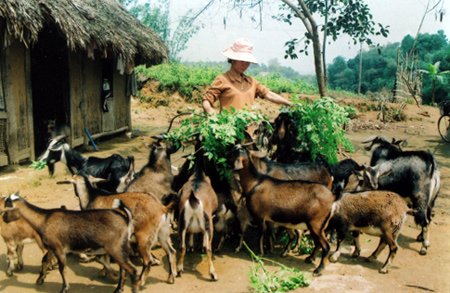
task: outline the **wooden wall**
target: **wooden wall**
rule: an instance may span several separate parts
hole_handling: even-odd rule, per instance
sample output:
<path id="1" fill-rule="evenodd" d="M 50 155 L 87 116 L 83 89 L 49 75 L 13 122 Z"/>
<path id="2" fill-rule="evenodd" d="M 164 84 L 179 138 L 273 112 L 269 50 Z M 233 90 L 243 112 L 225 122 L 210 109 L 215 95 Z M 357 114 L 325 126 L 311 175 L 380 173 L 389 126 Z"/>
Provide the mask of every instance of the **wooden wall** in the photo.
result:
<path id="1" fill-rule="evenodd" d="M 93 138 L 125 131 L 131 128 L 130 98 L 125 95 L 127 75 L 121 75 L 114 69 L 113 78 L 114 98 L 111 102 L 110 112 L 102 112 L 102 61 L 99 57 L 94 60 L 88 59 L 85 52 L 70 52 L 68 57 L 69 78 L 71 143 L 73 147 L 90 142 L 83 128 L 87 128 Z M 10 46 L 0 52 L 0 94 L 5 100 L 6 110 L 0 110 L 0 119 L 7 119 L 7 147 L 9 158 L 9 163 L 3 154 L 0 158 L 0 166 L 8 163 L 13 164 L 19 163 L 23 160 L 35 160 L 33 116 L 33 102 L 31 88 L 31 70 L 30 53 L 21 42 L 14 41 Z"/>
<path id="2" fill-rule="evenodd" d="M 86 135 L 84 130 L 85 124 L 84 120 L 87 107 L 86 105 L 85 92 L 83 85 L 83 58 L 81 52 L 69 52 L 69 72 L 70 95 L 70 106 L 71 112 L 70 118 L 71 140 L 72 148 L 83 144 L 87 141 L 85 139 Z"/>
<path id="3" fill-rule="evenodd" d="M 6 115 L 8 128 L 7 141 L 8 145 L 9 161 L 14 164 L 26 159 L 34 158 L 34 145 L 32 109 L 30 82 L 30 56 L 23 44 L 17 41 L 13 41 L 11 45 L 2 51 L 2 84 L 6 107 Z"/>

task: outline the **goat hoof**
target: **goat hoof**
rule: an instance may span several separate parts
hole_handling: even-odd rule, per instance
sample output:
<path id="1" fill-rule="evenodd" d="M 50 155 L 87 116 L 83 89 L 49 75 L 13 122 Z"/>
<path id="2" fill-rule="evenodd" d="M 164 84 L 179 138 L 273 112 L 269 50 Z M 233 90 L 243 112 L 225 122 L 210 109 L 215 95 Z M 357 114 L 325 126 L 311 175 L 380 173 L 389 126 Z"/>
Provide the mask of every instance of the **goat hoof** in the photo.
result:
<path id="1" fill-rule="evenodd" d="M 313 258 L 312 257 L 308 257 L 305 259 L 305 263 L 313 263 Z"/>
<path id="2" fill-rule="evenodd" d="M 120 277 L 118 273 L 116 272 L 109 271 L 107 274 L 109 278 L 112 282 L 117 283 L 119 281 Z"/>
<path id="3" fill-rule="evenodd" d="M 99 276 L 102 278 L 105 278 L 107 274 L 107 269 L 105 267 L 99 272 Z"/>
<path id="4" fill-rule="evenodd" d="M 338 261 L 339 257 L 334 255 L 332 256 L 331 256 L 329 260 L 330 260 L 330 262 L 334 263 Z"/>
<path id="5" fill-rule="evenodd" d="M 421 255 L 426 255 L 427 253 L 427 248 L 421 248 L 420 252 L 418 253 Z"/>
<path id="6" fill-rule="evenodd" d="M 241 248 L 239 247 L 235 249 L 235 253 L 239 253 Z"/>
<path id="7" fill-rule="evenodd" d="M 23 264 L 19 264 L 19 262 L 16 267 L 17 270 L 22 270 L 23 268 Z"/>
<path id="8" fill-rule="evenodd" d="M 388 272 L 389 271 L 385 268 L 381 268 L 379 271 L 379 273 L 383 274 L 387 274 Z"/>
<path id="9" fill-rule="evenodd" d="M 13 276 L 13 272 L 11 271 L 7 271 L 6 274 L 8 277 L 12 277 Z"/>
<path id="10" fill-rule="evenodd" d="M 321 269 L 317 269 L 313 272 L 313 276 L 316 277 L 323 275 L 322 274 L 322 270 Z"/>
<path id="11" fill-rule="evenodd" d="M 368 262 L 372 262 L 377 259 L 376 258 L 375 256 L 371 256 L 367 258 L 366 261 Z"/>
<path id="12" fill-rule="evenodd" d="M 42 285 L 44 283 L 44 279 L 40 278 L 38 278 L 37 282 L 36 280 L 36 285 Z"/>
<path id="13" fill-rule="evenodd" d="M 183 270 L 179 270 L 177 273 L 177 277 L 181 277 L 182 276 Z"/>
<path id="14" fill-rule="evenodd" d="M 217 276 L 215 273 L 212 273 L 211 276 L 211 280 L 214 281 L 218 281 L 218 277 Z"/>
<path id="15" fill-rule="evenodd" d="M 170 276 L 167 280 L 166 282 L 169 284 L 174 284 L 175 283 L 175 279 L 174 276 Z"/>

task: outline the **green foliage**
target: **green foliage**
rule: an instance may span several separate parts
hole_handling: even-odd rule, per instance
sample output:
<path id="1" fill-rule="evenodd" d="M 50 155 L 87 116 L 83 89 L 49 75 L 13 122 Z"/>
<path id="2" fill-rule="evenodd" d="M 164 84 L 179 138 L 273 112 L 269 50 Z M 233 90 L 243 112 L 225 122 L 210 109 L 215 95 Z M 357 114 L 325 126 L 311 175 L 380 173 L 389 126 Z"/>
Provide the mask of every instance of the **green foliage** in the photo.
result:
<path id="1" fill-rule="evenodd" d="M 323 19 L 327 26 L 321 28 L 326 37 L 331 37 L 335 42 L 341 34 L 345 34 L 351 37 L 354 43 L 363 42 L 370 46 L 373 43 L 369 36 L 380 35 L 385 37 L 389 34 L 389 30 L 380 23 L 376 24 L 373 20 L 373 17 L 367 4 L 362 1 L 346 1 L 348 0 L 328 1 L 305 0 L 308 11 L 314 18 L 318 17 Z M 296 49 L 303 41 L 303 45 L 298 52 L 308 55 L 308 47 L 314 40 L 311 31 L 307 31 L 304 38 L 300 39 L 294 38 L 284 44 L 287 48 L 285 58 L 298 59 Z M 299 18 L 299 15 L 289 6 L 285 4 L 281 5 L 281 10 L 287 13 L 280 13 L 277 17 L 277 19 L 292 25 L 294 18 Z M 302 7 L 298 6 L 299 11 L 303 11 Z"/>
<path id="2" fill-rule="evenodd" d="M 252 260 L 258 264 L 251 266 L 249 274 L 252 288 L 257 292 L 263 293 L 276 292 L 285 292 L 299 288 L 308 286 L 311 282 L 309 277 L 297 269 L 290 268 L 278 262 L 268 259 L 256 256 L 254 252 L 249 248 L 245 242 L 243 243 L 252 257 Z M 268 261 L 276 265 L 280 266 L 280 269 L 272 273 L 265 268 L 263 260 Z"/>
<path id="3" fill-rule="evenodd" d="M 32 163 L 29 167 L 29 168 L 33 168 L 35 170 L 40 170 L 44 169 L 47 164 L 48 163 L 44 160 L 45 161 L 32 161 Z"/>
<path id="4" fill-rule="evenodd" d="M 230 173 L 226 155 L 229 148 L 243 141 L 245 136 L 244 132 L 248 124 L 254 122 L 259 122 L 268 119 L 257 112 L 245 109 L 237 111 L 233 107 L 231 111 L 224 110 L 220 114 L 204 116 L 203 114 L 199 114 L 192 110 L 193 116 L 183 120 L 180 127 L 170 132 L 166 138 L 174 140 L 179 147 L 182 141 L 189 141 L 193 139 L 192 135 L 198 133 L 202 136 L 202 149 L 205 155 L 211 163 L 215 165 L 219 174 L 225 178 L 230 179 Z M 196 154 L 192 155 L 190 158 L 192 167 Z"/>
<path id="5" fill-rule="evenodd" d="M 308 255 L 312 253 L 314 249 L 314 243 L 312 239 L 309 235 L 302 234 L 301 245 L 299 248 L 299 253 L 302 254 L 308 254 Z M 280 240 L 280 241 L 284 247 L 285 246 L 289 243 L 289 238 L 288 234 L 284 231 Z M 293 243 L 290 249 L 294 249 L 297 244 L 297 242 Z"/>
<path id="6" fill-rule="evenodd" d="M 286 93 L 295 93 L 314 94 L 318 93 L 317 87 L 307 83 L 298 77 L 294 79 L 290 79 L 282 77 L 279 73 L 275 73 L 270 75 L 264 76 L 255 76 L 255 79 L 259 81 L 262 84 L 269 88 L 273 91 L 279 93 L 285 92 Z"/>
<path id="7" fill-rule="evenodd" d="M 390 92 L 394 87 L 395 76 L 397 68 L 397 52 L 400 45 L 400 51 L 404 54 L 411 51 L 414 41 L 414 37 L 408 35 L 403 38 L 401 45 L 399 43 L 389 44 L 381 48 L 381 52 L 374 48 L 362 53 L 363 62 L 362 65 L 362 78 L 361 91 L 364 95 L 369 92 L 379 92 L 389 88 Z M 450 70 L 450 45 L 443 31 L 438 31 L 438 34 L 419 34 L 415 48 L 414 55 L 418 57 L 419 64 L 419 68 L 418 72 L 433 72 L 429 65 L 435 66 L 436 62 L 440 62 L 439 71 L 444 72 Z M 360 58 L 359 54 L 347 61 L 342 57 L 336 57 L 328 68 L 329 87 L 333 90 L 337 90 L 341 89 L 357 93 L 358 89 L 359 62 Z M 435 102 L 438 103 L 443 100 L 450 97 L 450 85 L 448 77 L 444 77 L 440 82 L 436 82 L 433 74 L 424 74 L 422 93 L 423 104 L 429 104 L 432 100 L 433 91 L 435 94 Z"/>
<path id="8" fill-rule="evenodd" d="M 299 106 L 286 108 L 282 111 L 287 111 L 293 119 L 297 122 L 295 126 L 298 134 L 297 144 L 292 147 L 302 150 L 310 152 L 313 160 L 320 154 L 324 155 L 330 163 L 338 163 L 337 153 L 338 149 L 342 147 L 349 151 L 354 152 L 353 146 L 345 136 L 344 125 L 349 122 L 348 114 L 350 110 L 346 107 L 342 107 L 338 105 L 330 98 L 324 98 L 316 99 L 313 103 L 309 104 L 300 100 L 295 96 L 291 101 Z"/>
<path id="9" fill-rule="evenodd" d="M 170 64 L 164 64 L 147 68 L 143 66 L 136 67 L 136 73 L 140 76 L 147 77 L 160 83 L 158 89 L 160 91 L 167 91 L 171 92 L 178 91 L 181 96 L 185 98 L 187 102 L 201 102 L 201 97 L 195 94 L 200 92 L 202 87 L 210 86 L 214 79 L 225 71 L 222 66 L 209 66 L 202 63 L 192 64 L 184 64 L 173 62 Z M 278 73 L 273 73 L 266 76 L 254 76 L 258 81 L 275 92 L 290 92 L 309 94 L 315 94 L 318 92 L 316 87 L 304 81 L 297 77 L 293 80 L 282 76 Z"/>

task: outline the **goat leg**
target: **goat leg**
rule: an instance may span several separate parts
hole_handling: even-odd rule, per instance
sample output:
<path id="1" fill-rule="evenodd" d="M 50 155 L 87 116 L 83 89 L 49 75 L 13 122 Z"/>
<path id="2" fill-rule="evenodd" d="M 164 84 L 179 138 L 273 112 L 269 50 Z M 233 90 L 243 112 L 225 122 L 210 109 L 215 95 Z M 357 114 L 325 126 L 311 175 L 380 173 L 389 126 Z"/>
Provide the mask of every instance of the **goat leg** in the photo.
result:
<path id="1" fill-rule="evenodd" d="M 18 261 L 17 266 L 17 270 L 19 270 L 23 269 L 24 262 L 23 259 L 23 253 L 24 245 L 22 244 L 18 244 L 16 250 Z"/>
<path id="2" fill-rule="evenodd" d="M 50 263 L 54 256 L 54 254 L 52 251 L 48 250 L 46 254 L 43 256 L 42 260 L 41 271 L 39 276 L 36 282 L 37 285 L 42 285 L 44 282 L 47 272 Z M 59 264 L 59 259 L 58 262 Z"/>
<path id="3" fill-rule="evenodd" d="M 60 293 L 64 293 L 68 292 L 69 288 L 70 288 L 69 284 L 67 280 L 66 271 L 66 258 L 64 253 L 60 252 L 56 252 L 55 254 L 58 260 L 58 264 L 60 273 L 62 278 L 63 284 L 63 286 L 60 292 Z M 44 265 L 47 267 L 48 267 L 48 263 L 52 262 L 51 261 L 51 257 L 47 259 L 47 264 Z"/>
<path id="4" fill-rule="evenodd" d="M 6 273 L 8 277 L 11 277 L 13 274 L 13 270 L 15 269 L 14 260 L 14 251 L 16 251 L 16 245 L 14 241 L 12 240 L 13 241 L 8 241 L 7 246 L 7 257 L 6 255 L 7 260 L 8 268 Z"/>
<path id="5" fill-rule="evenodd" d="M 209 266 L 209 273 L 213 281 L 217 281 L 218 279 L 217 275 L 214 268 L 212 261 L 212 248 L 213 228 L 212 217 L 209 216 L 209 217 L 205 215 L 205 222 L 209 220 L 209 229 L 207 228 L 205 232 L 204 230 L 203 237 L 203 241 L 206 248 L 207 259 Z"/>
<path id="6" fill-rule="evenodd" d="M 186 236 L 186 231 L 185 227 L 180 230 L 179 229 L 180 241 L 180 246 L 181 244 L 180 251 L 181 249 L 180 255 L 177 266 L 177 277 L 181 277 L 182 274 L 184 270 L 184 259 L 186 251 L 186 246 L 185 242 Z"/>
<path id="7" fill-rule="evenodd" d="M 159 232 L 158 239 L 160 243 L 161 246 L 164 250 L 167 255 L 169 262 L 169 275 L 167 281 L 167 283 L 173 284 L 175 282 L 176 270 L 176 258 L 175 254 L 176 252 L 171 243 L 170 236 L 170 227 L 168 224 L 168 226 L 162 228 Z"/>
<path id="8" fill-rule="evenodd" d="M 354 246 L 355 244 L 355 249 L 352 255 L 353 258 L 355 258 L 359 257 L 361 252 L 360 235 L 359 231 L 354 231 L 352 234 L 353 238 Z"/>

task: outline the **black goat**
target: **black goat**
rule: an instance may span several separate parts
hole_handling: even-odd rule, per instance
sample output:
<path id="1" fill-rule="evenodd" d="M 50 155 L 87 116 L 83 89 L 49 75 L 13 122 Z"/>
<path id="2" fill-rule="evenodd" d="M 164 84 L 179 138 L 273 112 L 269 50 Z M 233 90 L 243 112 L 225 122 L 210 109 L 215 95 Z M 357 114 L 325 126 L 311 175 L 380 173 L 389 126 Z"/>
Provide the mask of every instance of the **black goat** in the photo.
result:
<path id="1" fill-rule="evenodd" d="M 373 152 L 378 158 L 372 157 L 371 162 L 376 163 L 371 167 L 365 169 L 364 174 L 371 184 L 373 189 L 388 190 L 395 192 L 402 196 L 407 203 L 411 203 L 413 208 L 423 212 L 423 218 L 416 218 L 416 223 L 422 226 L 422 232 L 416 239 L 422 242 L 422 247 L 419 254 L 425 255 L 429 246 L 429 225 L 431 221 L 432 210 L 440 188 L 440 173 L 437 162 L 434 157 L 430 152 L 420 151 L 399 151 L 390 146 L 386 146 L 386 142 L 380 144 Z"/>
<path id="2" fill-rule="evenodd" d="M 65 136 L 58 136 L 51 140 L 46 151 L 39 157 L 39 161 L 46 161 L 50 175 L 54 175 L 54 164 L 60 161 L 65 164 L 73 175 L 80 171 L 83 171 L 97 178 L 109 179 L 108 181 L 98 186 L 104 189 L 113 192 L 122 192 L 129 183 L 134 177 L 134 156 L 130 156 L 126 159 L 116 153 L 106 158 L 90 157 L 85 157 L 70 147 L 65 140 Z"/>

